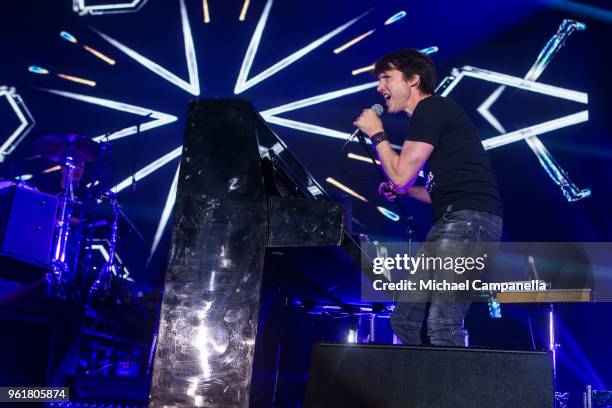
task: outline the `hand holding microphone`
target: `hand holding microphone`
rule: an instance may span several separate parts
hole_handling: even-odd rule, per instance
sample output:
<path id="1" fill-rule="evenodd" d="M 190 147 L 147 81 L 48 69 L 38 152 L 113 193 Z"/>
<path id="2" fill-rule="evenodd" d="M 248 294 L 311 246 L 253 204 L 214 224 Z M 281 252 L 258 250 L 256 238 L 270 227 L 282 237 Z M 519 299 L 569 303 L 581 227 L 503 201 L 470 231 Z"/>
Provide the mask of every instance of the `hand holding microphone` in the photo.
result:
<path id="1" fill-rule="evenodd" d="M 346 145 L 354 139 L 362 130 L 358 127 L 357 123 L 362 116 L 364 112 L 370 110 L 374 112 L 376 116 L 380 116 L 383 111 L 383 107 L 379 104 L 375 104 L 369 109 L 364 109 L 361 114 L 353 124 L 356 128 L 349 137 L 346 141 L 342 147 L 342 151 L 346 146 Z M 363 143 L 363 137 L 359 137 L 359 141 Z M 382 123 L 381 126 L 382 129 Z"/>
<path id="2" fill-rule="evenodd" d="M 383 113 L 383 107 L 379 104 L 374 104 L 371 108 L 362 110 L 362 112 L 353 124 L 357 128 L 351 136 L 351 140 L 360 131 L 370 137 L 384 130 L 379 116 Z"/>

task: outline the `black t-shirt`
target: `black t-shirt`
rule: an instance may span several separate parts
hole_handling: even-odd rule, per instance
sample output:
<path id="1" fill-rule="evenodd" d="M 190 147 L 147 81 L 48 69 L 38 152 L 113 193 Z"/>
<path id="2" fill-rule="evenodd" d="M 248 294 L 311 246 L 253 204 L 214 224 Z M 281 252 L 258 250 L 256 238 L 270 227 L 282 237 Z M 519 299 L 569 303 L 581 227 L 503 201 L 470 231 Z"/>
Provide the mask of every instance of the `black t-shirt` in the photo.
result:
<path id="1" fill-rule="evenodd" d="M 423 142 L 433 145 L 434 149 L 424 168 L 425 186 L 429 192 L 432 202 L 433 215 L 436 220 L 447 211 L 465 209 L 480 210 L 502 215 L 502 204 L 499 191 L 493 170 L 476 129 L 463 109 L 448 97 L 431 96 L 419 101 L 411 118 L 406 140 Z"/>

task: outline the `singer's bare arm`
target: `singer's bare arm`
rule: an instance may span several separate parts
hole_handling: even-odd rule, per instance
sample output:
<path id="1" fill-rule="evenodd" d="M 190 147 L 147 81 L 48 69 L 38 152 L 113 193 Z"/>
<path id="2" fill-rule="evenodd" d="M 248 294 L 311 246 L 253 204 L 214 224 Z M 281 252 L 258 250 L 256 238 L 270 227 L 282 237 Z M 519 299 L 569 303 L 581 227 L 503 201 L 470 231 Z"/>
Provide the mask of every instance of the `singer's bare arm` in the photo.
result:
<path id="1" fill-rule="evenodd" d="M 383 141 L 377 145 L 376 149 L 383 168 L 388 178 L 393 184 L 395 189 L 401 192 L 408 190 L 414 184 L 419 172 L 423 167 L 433 151 L 434 146 L 427 143 L 414 141 L 404 141 L 401 151 L 399 155 L 392 149 L 388 141 Z"/>
<path id="2" fill-rule="evenodd" d="M 406 193 L 412 198 L 419 201 L 430 204 L 432 203 L 431 198 L 428 191 L 427 190 L 424 186 L 412 186 L 412 187 L 408 189 Z"/>
<path id="3" fill-rule="evenodd" d="M 383 168 L 389 180 L 393 183 L 394 189 L 401 193 L 410 188 L 434 149 L 433 145 L 424 142 L 412 141 L 405 141 L 399 155 L 392 149 L 388 141 L 382 141 L 376 148 L 380 160 Z M 361 114 L 353 124 L 368 136 L 371 137 L 384 130 L 380 119 L 372 109 L 364 109 Z"/>

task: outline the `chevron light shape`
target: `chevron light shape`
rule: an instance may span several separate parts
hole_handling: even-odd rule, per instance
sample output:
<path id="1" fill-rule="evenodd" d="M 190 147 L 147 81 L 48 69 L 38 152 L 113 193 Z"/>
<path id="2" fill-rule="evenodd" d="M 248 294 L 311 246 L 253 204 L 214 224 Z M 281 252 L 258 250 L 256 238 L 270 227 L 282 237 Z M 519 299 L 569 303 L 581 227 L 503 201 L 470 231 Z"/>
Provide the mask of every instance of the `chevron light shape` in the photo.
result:
<path id="1" fill-rule="evenodd" d="M 580 200 L 591 195 L 590 189 L 579 189 L 569 178 L 567 174 L 556 162 L 542 143 L 535 136 L 548 132 L 588 121 L 589 117 L 587 109 L 576 113 L 540 123 L 521 129 L 483 140 L 483 146 L 487 149 L 499 147 L 521 140 L 525 140 L 536 154 L 539 161 L 554 182 L 560 187 L 565 198 L 571 202 Z M 488 110 L 491 105 L 503 90 L 508 86 L 577 102 L 583 104 L 588 104 L 588 97 L 586 93 L 536 82 L 528 79 L 515 77 L 495 72 L 469 66 L 458 69 L 452 69 L 452 76 L 445 78 L 441 83 L 447 87 L 439 94 L 446 97 L 462 79 L 467 76 L 495 83 L 502 85 L 481 104 L 479 111 L 494 127 L 504 130 L 502 126 Z"/>
<path id="2" fill-rule="evenodd" d="M 256 27 L 250 42 L 238 76 L 234 91 L 235 94 L 239 94 L 283 69 L 300 59 L 304 56 L 331 39 L 355 23 L 371 11 L 369 10 L 316 40 L 304 47 L 288 56 L 250 79 L 247 79 L 261 40 L 262 35 L 264 30 L 273 4 L 273 0 L 268 0 Z"/>
<path id="3" fill-rule="evenodd" d="M 180 10 L 185 53 L 189 79 L 189 83 L 158 64 L 100 31 L 94 29 L 95 32 L 112 45 L 151 71 L 184 90 L 196 96 L 200 95 L 200 88 L 197 62 L 192 34 L 184 0 L 180 0 Z"/>
<path id="4" fill-rule="evenodd" d="M 573 20 L 565 19 L 560 25 L 556 34 L 551 37 L 538 56 L 536 60 L 524 77 L 524 79 L 532 81 L 537 81 L 552 59 L 559 51 L 565 43 L 568 37 L 575 31 L 582 31 L 586 29 L 586 25 L 582 23 Z M 490 111 L 491 107 L 505 90 L 505 85 L 501 85 L 476 109 L 495 129 L 501 133 L 505 133 L 506 131 L 499 121 Z"/>
<path id="5" fill-rule="evenodd" d="M 20 95 L 16 93 L 15 87 L 0 86 L 0 97 L 4 96 L 20 123 L 0 146 L 0 162 L 3 162 L 5 158 L 9 155 L 26 136 L 35 125 L 35 121 Z"/>
<path id="6" fill-rule="evenodd" d="M 580 189 L 569 177 L 565 171 L 540 140 L 537 136 L 529 136 L 524 140 L 532 150 L 538 159 L 541 165 L 549 176 L 556 184 L 560 186 L 564 195 L 570 202 L 579 200 L 591 195 L 590 189 Z M 585 24 L 574 20 L 564 19 L 560 25 L 556 34 L 554 34 L 544 47 L 527 73 L 524 78 L 532 81 L 536 81 L 550 63 L 552 59 L 565 43 L 568 37 L 575 31 L 583 31 L 587 28 Z M 501 133 L 506 133 L 505 129 L 497 119 L 490 111 L 491 106 L 496 102 L 505 89 L 506 85 L 501 85 L 476 109 L 492 127 Z"/>
<path id="7" fill-rule="evenodd" d="M 506 133 L 505 129 L 497 119 L 490 111 L 490 108 L 504 91 L 506 87 L 505 85 L 501 85 L 486 98 L 484 102 L 476 110 L 484 117 L 487 122 L 493 126 L 498 132 L 502 133 Z"/>
<path id="8" fill-rule="evenodd" d="M 58 95 L 88 103 L 142 116 L 150 115 L 153 120 L 144 123 L 140 125 L 140 132 L 142 132 L 177 121 L 177 117 L 172 115 L 142 107 L 121 102 L 80 94 L 64 91 L 52 89 L 43 89 L 42 90 Z M 137 133 L 137 126 L 130 126 L 113 133 L 106 138 L 105 135 L 100 135 L 93 138 L 94 141 L 98 142 L 103 139 L 110 141 L 128 136 Z"/>

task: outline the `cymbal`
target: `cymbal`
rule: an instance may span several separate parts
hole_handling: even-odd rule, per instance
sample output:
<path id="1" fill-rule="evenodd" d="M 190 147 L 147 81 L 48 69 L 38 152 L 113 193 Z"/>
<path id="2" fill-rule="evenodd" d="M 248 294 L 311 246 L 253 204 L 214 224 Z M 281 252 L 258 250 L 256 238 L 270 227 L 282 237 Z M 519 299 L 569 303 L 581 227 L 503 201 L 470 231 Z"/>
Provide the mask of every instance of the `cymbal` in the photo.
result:
<path id="1" fill-rule="evenodd" d="M 96 159 L 99 146 L 97 143 L 86 137 L 75 134 L 69 134 L 67 135 L 48 135 L 38 138 L 35 143 L 35 152 L 48 159 L 54 162 L 63 163 L 67 156 L 71 156 L 76 162 L 90 162 Z"/>

